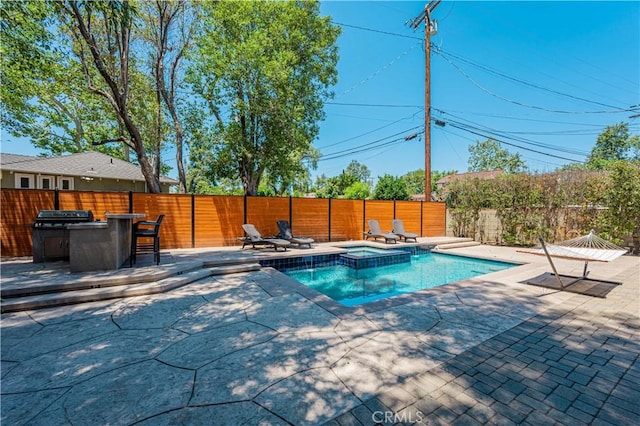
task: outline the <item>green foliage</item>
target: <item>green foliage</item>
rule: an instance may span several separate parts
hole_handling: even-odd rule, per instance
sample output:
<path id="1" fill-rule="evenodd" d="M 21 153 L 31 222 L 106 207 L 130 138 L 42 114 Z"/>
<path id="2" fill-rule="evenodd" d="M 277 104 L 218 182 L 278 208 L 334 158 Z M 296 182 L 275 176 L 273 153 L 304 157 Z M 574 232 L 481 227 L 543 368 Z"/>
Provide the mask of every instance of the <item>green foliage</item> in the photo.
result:
<path id="1" fill-rule="evenodd" d="M 369 185 L 363 182 L 355 182 L 345 189 L 344 194 L 344 198 L 349 199 L 367 199 L 370 194 L 370 189 Z"/>
<path id="2" fill-rule="evenodd" d="M 109 104 L 87 91 L 82 67 L 73 53 L 66 34 L 61 31 L 63 27 L 52 2 L 3 2 L 0 7 L 2 18 L 2 36 L 0 40 L 2 55 L 0 95 L 3 115 L 3 126 L 12 136 L 28 138 L 34 145 L 54 155 L 96 150 L 127 160 L 121 148 L 111 146 L 93 147 L 91 142 L 118 137 L 118 124 Z"/>
<path id="3" fill-rule="evenodd" d="M 468 160 L 470 172 L 474 172 L 498 170 L 503 170 L 508 173 L 513 173 L 526 170 L 526 163 L 522 159 L 519 153 L 511 154 L 508 150 L 500 148 L 500 143 L 492 139 L 488 139 L 483 142 L 477 141 L 475 145 L 469 145 L 470 156 Z"/>
<path id="4" fill-rule="evenodd" d="M 296 161 L 292 161 L 292 167 L 276 175 L 267 170 L 264 174 L 260 184 L 260 188 L 265 187 L 269 188 L 268 192 L 278 196 L 292 195 L 296 193 L 299 194 L 305 194 L 309 192 L 311 187 L 310 168 L 316 169 L 317 165 L 317 160 L 321 154 L 315 147 L 310 146 L 300 159 Z M 264 189 L 258 192 L 266 193 Z"/>
<path id="5" fill-rule="evenodd" d="M 504 241 L 512 245 L 530 245 L 536 242 L 539 236 L 545 236 L 554 230 L 544 229 L 541 210 L 544 204 L 542 188 L 535 176 L 520 173 L 518 174 L 506 174 L 495 179 L 492 185 L 494 189 L 492 202 L 497 214 L 501 221 Z"/>
<path id="6" fill-rule="evenodd" d="M 409 194 L 424 194 L 425 173 L 423 168 L 406 173 L 402 177 L 405 182 Z M 444 171 L 440 171 L 436 170 L 431 172 L 431 180 L 432 192 L 437 193 L 438 189 L 436 183 L 441 178 L 452 174 L 456 174 L 458 170 Z"/>
<path id="7" fill-rule="evenodd" d="M 494 180 L 462 179 L 453 181 L 449 187 L 447 205 L 451 220 L 451 226 L 455 235 L 483 239 L 482 232 L 483 209 L 494 209 L 500 222 L 501 234 L 500 242 L 512 245 L 535 245 L 539 236 L 552 242 L 587 234 L 592 229 L 602 231 L 603 235 L 619 242 L 626 236 L 633 236 L 636 247 L 640 247 L 640 180 L 640 162 L 617 161 L 610 172 L 586 171 L 567 171 L 538 175 L 532 175 L 523 173 L 503 175 Z"/>
<path id="8" fill-rule="evenodd" d="M 420 194 L 424 193 L 425 173 L 423 169 L 420 169 L 409 172 L 402 176 L 403 181 L 404 180 L 407 190 L 408 194 Z"/>
<path id="9" fill-rule="evenodd" d="M 407 200 L 410 198 L 408 193 L 406 184 L 403 178 L 391 176 L 391 175 L 386 174 L 379 178 L 379 179 L 374 190 L 373 199 L 384 200 Z"/>
<path id="10" fill-rule="evenodd" d="M 605 191 L 604 197 L 607 208 L 603 216 L 603 227 L 609 236 L 619 239 L 624 235 L 631 235 L 634 241 L 634 245 L 637 249 L 640 248 L 640 161 L 629 162 L 627 161 L 617 161 L 613 167 L 609 179 L 609 184 Z"/>
<path id="11" fill-rule="evenodd" d="M 640 160 L 640 136 L 630 134 L 628 123 L 623 122 L 612 126 L 607 126 L 603 132 L 599 135 L 593 148 L 588 158 L 588 164 L 591 169 L 602 170 L 611 168 L 616 166 L 613 162 L 620 160 Z"/>
<path id="12" fill-rule="evenodd" d="M 359 163 L 353 159 L 344 171 L 337 176 L 327 178 L 324 174 L 317 178 L 314 187 L 317 198 L 349 198 L 362 199 L 368 197 L 370 192 L 369 180 L 370 174 L 368 167 Z"/>
<path id="13" fill-rule="evenodd" d="M 328 178 L 325 182 L 323 186 L 318 188 L 316 195 L 320 198 L 344 198 L 345 190 L 355 183 L 358 182 L 355 176 L 344 171 L 340 175 Z"/>
<path id="14" fill-rule="evenodd" d="M 369 181 L 371 173 L 366 165 L 360 163 L 356 160 L 352 160 L 345 170 L 344 172 L 353 176 L 359 182 L 366 183 Z"/>
<path id="15" fill-rule="evenodd" d="M 331 95 L 329 87 L 336 82 L 337 48 L 335 44 L 340 31 L 329 19 L 319 16 L 319 3 L 315 1 L 298 2 L 294 1 L 266 2 L 203 2 L 204 16 L 201 33 L 196 43 L 197 48 L 190 58 L 189 81 L 204 100 L 199 106 L 206 107 L 209 114 L 201 123 L 201 127 L 206 126 L 210 138 L 196 141 L 212 153 L 208 169 L 213 180 L 223 177 L 240 177 L 245 193 L 255 196 L 264 173 L 269 173 L 273 182 L 281 177 L 283 184 L 292 180 L 318 131 L 318 121 L 323 118 L 323 101 Z"/>
<path id="16" fill-rule="evenodd" d="M 455 180 L 450 184 L 446 202 L 452 221 L 451 226 L 455 236 L 462 237 L 475 237 L 477 232 L 481 209 L 491 206 L 491 185 L 490 181 L 473 178 Z"/>

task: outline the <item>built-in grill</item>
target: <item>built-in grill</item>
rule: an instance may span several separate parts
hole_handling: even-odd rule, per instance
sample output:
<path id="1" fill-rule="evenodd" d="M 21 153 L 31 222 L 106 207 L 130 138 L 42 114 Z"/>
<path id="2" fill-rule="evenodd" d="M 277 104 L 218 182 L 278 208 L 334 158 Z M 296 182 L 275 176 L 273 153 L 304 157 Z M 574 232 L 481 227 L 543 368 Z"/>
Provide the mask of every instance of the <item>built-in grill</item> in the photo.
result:
<path id="1" fill-rule="evenodd" d="M 69 260 L 69 231 L 66 226 L 73 223 L 93 222 L 93 213 L 89 210 L 40 210 L 35 220 L 32 224 L 32 242 L 33 263 L 39 263 L 57 260 Z"/>

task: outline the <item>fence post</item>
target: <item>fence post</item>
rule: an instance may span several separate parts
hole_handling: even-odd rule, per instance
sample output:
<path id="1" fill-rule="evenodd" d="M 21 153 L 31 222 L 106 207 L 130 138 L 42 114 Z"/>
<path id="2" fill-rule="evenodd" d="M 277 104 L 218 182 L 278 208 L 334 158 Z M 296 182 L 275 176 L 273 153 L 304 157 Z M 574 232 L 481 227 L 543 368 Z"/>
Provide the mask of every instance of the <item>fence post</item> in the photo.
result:
<path id="1" fill-rule="evenodd" d="M 366 227 L 366 199 L 363 199 L 363 209 L 362 228 L 362 233 L 364 234 Z"/>
<path id="2" fill-rule="evenodd" d="M 192 248 L 195 248 L 195 194 L 192 193 L 191 196 L 191 242 Z"/>
<path id="3" fill-rule="evenodd" d="M 133 192 L 131 191 L 130 190 L 128 194 L 129 202 L 129 209 L 128 213 L 133 213 Z"/>
<path id="4" fill-rule="evenodd" d="M 393 219 L 396 219 L 396 201 L 394 198 L 393 203 Z"/>
<path id="5" fill-rule="evenodd" d="M 248 206 L 247 196 L 248 195 L 244 194 L 243 215 L 243 223 L 246 224 L 247 222 L 247 204 Z"/>
<path id="6" fill-rule="evenodd" d="M 424 201 L 422 199 L 420 202 L 420 235 L 422 238 L 423 234 L 423 212 L 424 210 L 423 205 Z"/>
<path id="7" fill-rule="evenodd" d="M 292 228 L 293 230 L 293 220 L 292 211 L 293 213 L 292 206 L 292 196 L 289 196 L 289 221 L 290 225 Z"/>
<path id="8" fill-rule="evenodd" d="M 56 187 L 54 191 L 54 210 L 59 210 L 60 208 L 59 191 L 57 187 Z"/>
<path id="9" fill-rule="evenodd" d="M 333 241 L 331 239 L 331 198 L 329 198 L 328 201 L 328 240 L 329 242 Z"/>

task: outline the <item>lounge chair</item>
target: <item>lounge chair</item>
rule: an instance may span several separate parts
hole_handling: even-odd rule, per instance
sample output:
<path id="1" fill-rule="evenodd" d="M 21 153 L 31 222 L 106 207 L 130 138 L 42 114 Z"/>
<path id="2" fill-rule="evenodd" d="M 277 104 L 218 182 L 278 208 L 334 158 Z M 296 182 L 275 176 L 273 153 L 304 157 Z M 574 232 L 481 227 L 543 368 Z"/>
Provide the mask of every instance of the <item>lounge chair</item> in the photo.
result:
<path id="1" fill-rule="evenodd" d="M 293 244 L 295 244 L 299 247 L 305 245 L 311 248 L 311 245 L 314 241 L 314 239 L 305 237 L 295 237 L 293 236 L 291 227 L 288 221 L 284 220 L 278 220 L 277 224 L 279 231 L 278 238 L 286 240 Z"/>
<path id="2" fill-rule="evenodd" d="M 372 238 L 376 240 L 379 238 L 383 238 L 386 244 L 390 242 L 396 243 L 400 238 L 399 236 L 393 233 L 383 233 L 377 220 L 372 219 L 368 221 L 369 231 L 364 233 L 365 239 Z"/>
<path id="3" fill-rule="evenodd" d="M 256 228 L 253 224 L 243 224 L 242 226 L 246 234 L 246 237 L 240 237 L 239 240 L 243 242 L 243 250 L 245 246 L 250 244 L 254 249 L 257 246 L 272 246 L 276 252 L 279 248 L 283 248 L 285 252 L 287 248 L 291 244 L 290 242 L 282 239 L 276 238 L 264 238 Z"/>
<path id="4" fill-rule="evenodd" d="M 400 237 L 400 239 L 406 242 L 410 239 L 414 240 L 416 243 L 418 235 L 414 233 L 406 232 L 404 228 L 403 221 L 400 219 L 393 219 L 392 222 L 393 230 L 392 232 Z"/>

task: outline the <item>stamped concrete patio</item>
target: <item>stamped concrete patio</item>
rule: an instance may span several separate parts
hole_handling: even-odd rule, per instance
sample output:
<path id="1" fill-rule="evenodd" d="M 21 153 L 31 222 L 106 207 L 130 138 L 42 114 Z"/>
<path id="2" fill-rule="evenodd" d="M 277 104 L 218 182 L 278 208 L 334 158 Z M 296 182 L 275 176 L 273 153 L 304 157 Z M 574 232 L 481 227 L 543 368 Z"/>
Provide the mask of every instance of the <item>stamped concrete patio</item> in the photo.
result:
<path id="1" fill-rule="evenodd" d="M 535 287 L 519 283 L 549 270 L 546 259 L 516 252 L 513 248 L 478 246 L 448 250 L 453 253 L 525 262 L 523 266 L 357 308 L 345 308 L 268 267 L 254 272 L 210 277 L 162 294 L 6 314 L 1 317 L 2 382 L 1 417 L 2 424 L 56 425 L 77 424 L 221 425 L 322 424 L 338 425 L 407 424 L 636 424 L 640 415 L 640 371 L 638 333 L 640 326 L 640 258 L 627 255 L 609 264 L 590 264 L 591 276 L 624 282 L 603 299 Z M 230 254 L 187 251 L 169 257 L 175 261 Z M 583 263 L 569 260 L 556 262 L 561 273 L 580 274 Z M 42 279 L 54 279 L 55 274 L 44 274 Z"/>

